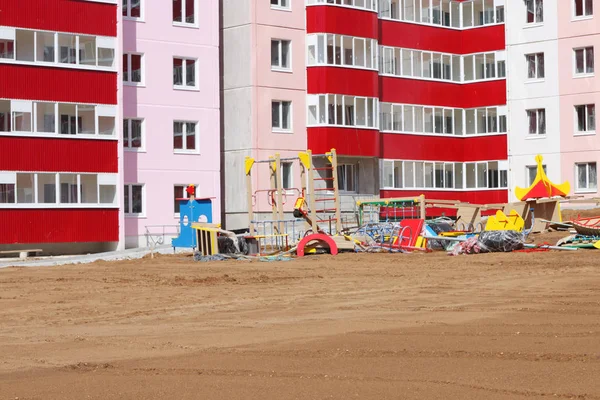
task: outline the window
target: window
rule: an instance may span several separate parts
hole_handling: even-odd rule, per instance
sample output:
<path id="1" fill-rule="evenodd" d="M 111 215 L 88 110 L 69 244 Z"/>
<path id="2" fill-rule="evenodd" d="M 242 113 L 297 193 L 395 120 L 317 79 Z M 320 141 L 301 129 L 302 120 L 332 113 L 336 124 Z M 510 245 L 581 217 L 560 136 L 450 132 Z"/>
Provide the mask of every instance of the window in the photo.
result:
<path id="1" fill-rule="evenodd" d="M 597 189 L 597 166 L 595 162 L 589 163 L 579 163 L 575 165 L 576 171 L 576 179 L 577 183 L 576 188 L 577 191 L 591 191 L 595 192 Z"/>
<path id="2" fill-rule="evenodd" d="M 143 0 L 122 0 L 122 16 L 127 17 L 134 19 L 140 19 L 142 16 L 142 4 L 141 4 Z"/>
<path id="3" fill-rule="evenodd" d="M 197 123 L 195 122 L 189 122 L 175 121 L 173 127 L 174 125 L 174 150 L 185 151 L 198 152 L 198 136 L 196 131 Z"/>
<path id="4" fill-rule="evenodd" d="M 331 34 L 315 34 L 307 36 L 308 57 L 307 62 L 308 65 L 322 64 L 329 65 L 339 65 L 370 68 L 374 69 L 378 69 L 378 57 L 377 53 L 378 47 L 377 41 L 373 39 L 364 38 Z M 394 62 L 391 55 L 386 58 L 388 67 Z M 391 52 L 394 48 L 388 48 Z M 394 72 L 385 72 L 388 73 L 396 73 Z"/>
<path id="5" fill-rule="evenodd" d="M 537 109 L 535 110 L 527 110 L 527 114 L 529 127 L 528 131 L 530 135 L 541 135 L 546 133 L 545 109 Z"/>
<path id="6" fill-rule="evenodd" d="M 174 185 L 174 213 L 179 215 L 180 211 L 180 206 L 181 204 L 180 199 L 188 199 L 189 197 L 186 189 L 190 185 L 177 184 L 179 185 Z M 196 191 L 199 186 L 200 185 L 194 185 L 196 189 Z"/>
<path id="7" fill-rule="evenodd" d="M 364 9 L 375 11 L 377 11 L 377 7 L 378 1 L 376 0 L 315 0 L 308 0 L 306 3 L 310 5 L 315 4 L 332 4 L 341 5 L 349 7 Z"/>
<path id="8" fill-rule="evenodd" d="M 587 133 L 595 131 L 595 105 L 592 104 L 588 105 L 581 105 L 575 106 L 576 115 L 577 123 L 577 132 L 583 132 Z"/>
<path id="9" fill-rule="evenodd" d="M 124 213 L 127 215 L 143 215 L 145 210 L 144 203 L 144 184 L 125 184 L 124 187 Z"/>
<path id="10" fill-rule="evenodd" d="M 293 164 L 290 162 L 281 162 L 281 185 L 282 189 L 289 189 L 293 188 L 293 168 Z"/>
<path id="11" fill-rule="evenodd" d="M 404 188 L 421 189 L 448 189 L 503 188 L 507 188 L 508 168 L 508 161 L 492 161 L 472 163 L 434 162 L 414 161 L 401 161 L 383 160 L 381 188 L 393 188 L 400 189 Z M 462 184 L 466 177 L 466 186 Z"/>
<path id="12" fill-rule="evenodd" d="M 593 0 L 574 0 L 575 10 L 575 16 L 577 17 L 581 17 L 592 16 L 593 14 Z"/>
<path id="13" fill-rule="evenodd" d="M 0 39 L 0 59 L 14 59 L 14 40 L 12 40 Z"/>
<path id="14" fill-rule="evenodd" d="M 196 17 L 195 13 L 196 7 L 196 0 L 173 0 L 173 22 L 189 25 L 196 25 Z"/>
<path id="15" fill-rule="evenodd" d="M 129 149 L 141 149 L 143 146 L 143 119 L 123 119 L 123 147 Z"/>
<path id="16" fill-rule="evenodd" d="M 173 58 L 173 85 L 177 88 L 196 88 L 196 76 L 197 60 L 193 59 L 177 58 Z"/>
<path id="17" fill-rule="evenodd" d="M 527 18 L 526 23 L 543 23 L 543 0 L 526 0 L 527 14 Z"/>
<path id="18" fill-rule="evenodd" d="M 115 204 L 115 199 L 117 174 L 60 173 L 19 173 L 6 171 L 0 174 L 0 204 L 54 204 L 55 206 L 77 204 L 93 204 L 98 205 Z M 101 198 L 97 196 L 100 190 Z"/>
<path id="19" fill-rule="evenodd" d="M 575 61 L 575 75 L 594 74 L 594 50 L 592 46 L 584 48 L 574 49 Z"/>
<path id="20" fill-rule="evenodd" d="M 378 114 L 379 103 L 377 98 L 368 98 L 330 94 L 326 95 L 307 95 L 308 119 L 308 125 L 337 125 L 354 126 L 370 128 L 377 128 L 379 119 Z"/>
<path id="21" fill-rule="evenodd" d="M 537 166 L 528 166 L 526 167 L 527 173 L 527 181 L 526 186 L 529 186 L 533 184 L 537 175 Z M 544 173 L 547 173 L 547 169 L 546 165 L 542 165 L 542 166 Z"/>
<path id="22" fill-rule="evenodd" d="M 126 83 L 136 84 L 140 84 L 143 82 L 142 65 L 142 54 L 127 54 L 123 54 L 123 81 Z"/>
<path id="23" fill-rule="evenodd" d="M 339 191 L 346 192 L 357 192 L 357 178 L 356 173 L 358 166 L 351 164 L 343 164 L 337 166 L 338 183 L 338 187 Z"/>
<path id="24" fill-rule="evenodd" d="M 528 71 L 528 79 L 543 79 L 545 76 L 544 57 L 544 53 L 539 53 L 535 54 L 529 54 L 525 56 L 527 61 Z"/>
<path id="25" fill-rule="evenodd" d="M 271 39 L 271 65 L 272 69 L 276 69 L 291 70 L 291 41 L 287 40 L 279 40 Z"/>
<path id="26" fill-rule="evenodd" d="M 292 131 L 291 122 L 291 102 L 287 101 L 272 101 L 272 131 Z"/>
<path id="27" fill-rule="evenodd" d="M 275 8 L 275 9 L 279 8 L 286 9 L 290 9 L 290 4 L 291 0 L 270 0 L 271 8 Z"/>

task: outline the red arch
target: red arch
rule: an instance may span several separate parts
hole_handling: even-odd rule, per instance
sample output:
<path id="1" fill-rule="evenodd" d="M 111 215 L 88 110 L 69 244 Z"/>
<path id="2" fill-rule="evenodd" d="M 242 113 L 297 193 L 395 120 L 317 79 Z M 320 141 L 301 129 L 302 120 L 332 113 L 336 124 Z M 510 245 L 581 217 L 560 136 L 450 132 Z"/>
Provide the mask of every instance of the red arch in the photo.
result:
<path id="1" fill-rule="evenodd" d="M 336 244 L 334 240 L 330 236 L 323 234 L 312 234 L 305 237 L 298 243 L 297 250 L 297 257 L 304 257 L 304 248 L 309 242 L 316 241 L 322 242 L 328 246 L 330 250 L 331 255 L 338 255 L 338 249 Z"/>

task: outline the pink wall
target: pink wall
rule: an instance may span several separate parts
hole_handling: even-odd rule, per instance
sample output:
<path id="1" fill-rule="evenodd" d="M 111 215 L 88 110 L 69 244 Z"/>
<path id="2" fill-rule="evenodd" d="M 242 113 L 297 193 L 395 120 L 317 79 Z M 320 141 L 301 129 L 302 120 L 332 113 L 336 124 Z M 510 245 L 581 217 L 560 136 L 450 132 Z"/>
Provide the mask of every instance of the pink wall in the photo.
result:
<path id="1" fill-rule="evenodd" d="M 213 206 L 213 220 L 218 222 L 220 218 L 220 160 L 219 69 L 219 25 L 218 0 L 202 1 L 198 16 L 198 28 L 173 26 L 170 5 L 147 7 L 142 21 L 124 21 L 123 51 L 143 53 L 144 86 L 136 87 L 124 85 L 123 118 L 143 118 L 145 122 L 145 145 L 142 151 L 124 151 L 124 183 L 145 183 L 145 217 L 125 217 L 125 232 L 127 236 L 144 235 L 145 225 L 175 225 L 179 223 L 173 212 L 174 202 L 173 185 L 178 184 L 201 184 L 197 190 L 197 197 L 216 197 Z M 172 89 L 172 65 L 174 55 L 198 59 L 198 90 L 190 91 Z M 173 120 L 197 121 L 197 132 L 199 136 L 199 152 L 195 154 L 177 154 L 173 148 Z"/>
<path id="2" fill-rule="evenodd" d="M 572 6 L 573 1 L 559 1 L 558 38 L 559 93 L 560 97 L 561 172 L 563 180 L 571 181 L 572 193 L 593 196 L 598 192 L 594 190 L 577 193 L 576 187 L 575 164 L 583 162 L 596 162 L 600 165 L 600 144 L 596 133 L 582 135 L 577 132 L 576 125 L 575 105 L 596 104 L 597 110 L 600 105 L 600 72 L 598 68 L 600 60 L 597 49 L 600 42 L 600 29 L 597 13 L 593 17 L 575 18 Z M 579 78 L 574 76 L 574 61 L 573 48 L 594 46 L 596 50 L 595 59 L 595 76 Z"/>
<path id="3" fill-rule="evenodd" d="M 282 157 L 297 157 L 299 151 L 307 151 L 306 118 L 305 18 L 303 3 L 299 1 L 293 1 L 292 11 L 272 10 L 268 1 L 252 3 L 254 20 L 253 39 L 254 44 L 252 76 L 253 94 L 253 156 L 257 159 L 267 159 L 278 151 Z M 271 100 L 292 101 L 292 133 L 273 133 L 271 126 Z M 271 49 L 270 44 L 272 39 L 292 40 L 292 67 L 290 72 L 271 71 L 271 57 Z M 268 164 L 256 165 L 253 174 L 254 189 L 264 190 L 270 188 Z M 270 210 L 266 193 L 260 193 L 255 210 L 266 211 Z M 298 161 L 294 161 L 293 180 L 294 186 L 300 187 L 300 179 Z M 298 193 L 289 194 L 285 209 L 291 211 Z"/>

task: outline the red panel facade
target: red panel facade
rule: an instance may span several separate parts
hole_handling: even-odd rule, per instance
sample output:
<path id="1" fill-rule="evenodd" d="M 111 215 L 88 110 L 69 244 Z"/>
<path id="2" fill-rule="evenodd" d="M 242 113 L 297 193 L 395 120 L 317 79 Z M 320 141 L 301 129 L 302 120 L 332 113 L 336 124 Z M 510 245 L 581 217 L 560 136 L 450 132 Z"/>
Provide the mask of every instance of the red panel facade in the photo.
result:
<path id="1" fill-rule="evenodd" d="M 111 104 L 117 104 L 117 74 L 113 72 L 92 71 L 64 68 L 6 64 L 0 64 L 0 98 L 32 100 L 43 100 L 61 102 L 69 102 Z"/>
<path id="2" fill-rule="evenodd" d="M 115 209 L 0 209 L 0 219 L 5 228 L 0 230 L 0 243 L 7 244 L 68 243 L 115 242 L 119 240 L 119 211 Z"/>
<path id="3" fill-rule="evenodd" d="M 381 133 L 382 147 L 382 158 L 404 160 L 442 161 L 465 162 L 484 160 L 507 160 L 507 135 L 477 136 L 465 138 L 401 134 Z"/>
<path id="4" fill-rule="evenodd" d="M 379 79 L 378 72 L 360 69 L 351 68 L 329 67 L 309 67 L 307 70 L 307 90 L 309 94 L 328 93 L 372 97 L 378 98 L 379 94 L 378 83 Z"/>
<path id="5" fill-rule="evenodd" d="M 380 80 L 380 101 L 384 102 L 441 106 L 461 108 L 470 108 L 502 105 L 506 104 L 506 79 L 461 84 L 446 82 L 382 76 Z"/>
<path id="6" fill-rule="evenodd" d="M 0 136 L 0 170 L 16 171 L 83 172 L 118 173 L 118 142 L 114 140 L 68 139 L 21 137 Z"/>
<path id="7" fill-rule="evenodd" d="M 315 33 L 333 33 L 352 36 L 378 39 L 378 18 L 377 13 L 369 11 L 348 8 L 323 5 L 324 6 L 310 6 L 306 7 L 306 29 L 308 34 Z"/>
<path id="8" fill-rule="evenodd" d="M 496 25 L 464 30 L 451 29 L 396 21 L 380 20 L 380 28 L 379 45 L 424 50 L 456 54 L 467 54 L 500 50 L 505 50 L 505 38 L 504 25 Z"/>
<path id="9" fill-rule="evenodd" d="M 0 0 L 0 25 L 34 29 L 117 37 L 117 6 L 109 4 L 76 0 Z"/>
<path id="10" fill-rule="evenodd" d="M 379 157 L 380 151 L 379 131 L 367 129 L 327 127 L 307 128 L 308 140 L 308 148 L 314 152 L 322 154 L 329 151 L 334 147 L 339 155 L 350 156 Z"/>

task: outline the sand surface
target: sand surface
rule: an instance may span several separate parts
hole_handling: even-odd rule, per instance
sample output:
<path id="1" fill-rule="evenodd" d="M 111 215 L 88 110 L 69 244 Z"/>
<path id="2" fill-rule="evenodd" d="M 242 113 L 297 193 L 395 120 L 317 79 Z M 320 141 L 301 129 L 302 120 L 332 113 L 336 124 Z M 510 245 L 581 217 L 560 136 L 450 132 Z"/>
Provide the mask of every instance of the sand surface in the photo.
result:
<path id="1" fill-rule="evenodd" d="M 600 399 L 600 250 L 569 252 L 521 253 L 451 257 L 443 254 L 396 254 L 315 256 L 289 262 L 246 262 L 196 263 L 186 256 L 161 256 L 154 259 L 42 268 L 11 268 L 0 270 L 0 399 L 180 399 L 550 399 Z"/>

